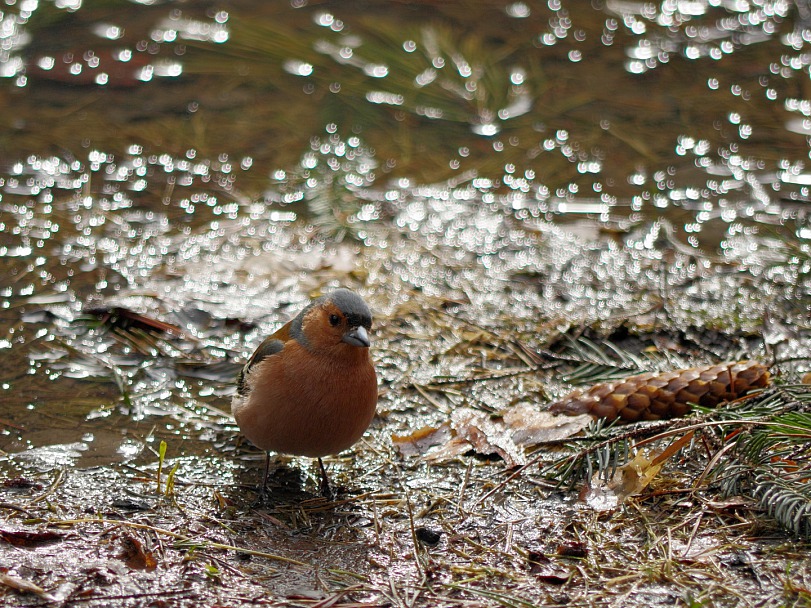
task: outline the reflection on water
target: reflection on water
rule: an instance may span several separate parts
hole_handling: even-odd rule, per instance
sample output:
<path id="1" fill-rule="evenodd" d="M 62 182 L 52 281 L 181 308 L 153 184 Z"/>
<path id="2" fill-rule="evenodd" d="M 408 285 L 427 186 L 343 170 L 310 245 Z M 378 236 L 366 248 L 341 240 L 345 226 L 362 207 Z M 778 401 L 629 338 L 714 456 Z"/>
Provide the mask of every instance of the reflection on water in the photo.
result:
<path id="1" fill-rule="evenodd" d="M 375 150 L 381 175 L 458 183 L 482 176 L 551 214 L 587 213 L 656 216 L 673 207 L 698 213 L 688 231 L 695 233 L 717 213 L 728 223 L 795 214 L 782 208 L 783 200 L 806 202 L 808 195 L 803 165 L 808 156 L 805 122 L 809 117 L 800 80 L 808 68 L 803 46 L 809 37 L 807 7 L 802 3 L 763 0 L 749 3 L 683 2 L 607 2 L 598 9 L 556 1 L 541 6 L 493 1 L 469 7 L 412 4 L 351 6 L 294 2 L 289 5 L 245 2 L 225 12 L 190 3 L 142 7 L 121 1 L 119 11 L 87 6 L 20 3 L 3 14 L 4 53 L 0 59 L 9 87 L 4 93 L 17 109 L 5 118 L 11 134 L 5 162 L 17 161 L 21 150 L 42 156 L 43 140 L 84 158 L 84 147 L 119 154 L 135 142 L 151 152 L 180 156 L 189 149 L 205 158 L 249 156 L 257 162 L 244 187 L 259 193 L 269 172 L 288 168 L 307 152 L 308 141 L 332 122 L 343 140 L 358 138 Z M 66 28 L 73 34 L 67 39 L 53 34 Z M 146 82 L 160 75 L 174 82 Z M 752 199 L 760 206 L 738 209 Z"/>
<path id="2" fill-rule="evenodd" d="M 806 343 L 789 328 L 807 323 L 811 267 L 808 164 L 811 105 L 806 88 L 811 20 L 804 2 L 608 2 L 587 6 L 580 2 L 374 3 L 241 2 L 224 10 L 196 2 L 153 3 L 119 1 L 96 3 L 6 2 L 0 17 L 0 202 L 0 353 L 8 356 L 0 393 L 6 431 L 1 448 L 16 452 L 48 441 L 25 431 L 45 418 L 63 435 L 62 421 L 127 421 L 138 428 L 129 434 L 60 437 L 54 445 L 88 445 L 113 461 L 139 453 L 156 419 L 169 420 L 158 431 L 205 448 L 228 427 L 227 396 L 234 371 L 259 340 L 326 283 L 346 283 L 368 293 L 382 319 L 414 300 L 468 305 L 482 324 L 517 333 L 530 348 L 543 348 L 549 318 L 559 327 L 628 319 L 642 327 L 704 327 L 756 332 L 772 317 L 772 339 L 794 354 Z M 448 373 L 388 351 L 380 340 L 381 376 L 392 383 L 408 368 L 415 376 Z M 172 326 L 145 327 L 132 310 Z M 57 416 L 54 403 L 71 405 Z"/>

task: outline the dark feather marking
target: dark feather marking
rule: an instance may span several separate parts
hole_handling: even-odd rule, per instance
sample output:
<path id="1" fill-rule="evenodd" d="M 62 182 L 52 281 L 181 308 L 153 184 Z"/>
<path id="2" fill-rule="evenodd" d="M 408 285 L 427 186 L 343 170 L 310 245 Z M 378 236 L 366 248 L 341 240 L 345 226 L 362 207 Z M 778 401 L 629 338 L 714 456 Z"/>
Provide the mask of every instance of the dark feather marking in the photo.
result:
<path id="1" fill-rule="evenodd" d="M 280 339 L 273 337 L 277 334 L 275 334 L 264 341 L 256 350 L 241 371 L 238 377 L 237 384 L 237 390 L 240 395 L 245 395 L 247 392 L 246 378 L 249 371 L 257 364 L 269 356 L 281 352 L 284 347 L 284 342 Z"/>
<path id="2" fill-rule="evenodd" d="M 295 318 L 290 321 L 289 328 L 289 336 L 294 339 L 305 347 L 309 346 L 307 338 L 302 329 L 303 322 L 305 317 L 310 310 L 323 301 L 323 298 L 313 301 L 297 314 Z"/>
<path id="3" fill-rule="evenodd" d="M 348 320 L 348 324 L 352 327 L 358 327 L 363 326 L 367 328 L 371 328 L 372 316 L 370 309 L 360 296 L 350 290 L 339 288 L 326 297 L 338 307 Z"/>

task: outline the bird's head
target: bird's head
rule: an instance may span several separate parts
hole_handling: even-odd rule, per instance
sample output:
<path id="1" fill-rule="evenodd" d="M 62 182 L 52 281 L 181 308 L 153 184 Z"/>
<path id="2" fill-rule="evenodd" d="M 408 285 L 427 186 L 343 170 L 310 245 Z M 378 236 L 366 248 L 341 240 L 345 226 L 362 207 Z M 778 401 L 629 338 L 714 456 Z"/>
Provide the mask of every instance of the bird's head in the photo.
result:
<path id="1" fill-rule="evenodd" d="M 372 323 L 372 315 L 370 309 L 361 297 L 348 289 L 340 288 L 313 302 L 308 308 L 303 311 L 301 322 L 301 333 L 304 345 L 314 351 L 331 351 L 336 348 L 355 347 L 366 349 L 371 345 L 370 334 Z"/>

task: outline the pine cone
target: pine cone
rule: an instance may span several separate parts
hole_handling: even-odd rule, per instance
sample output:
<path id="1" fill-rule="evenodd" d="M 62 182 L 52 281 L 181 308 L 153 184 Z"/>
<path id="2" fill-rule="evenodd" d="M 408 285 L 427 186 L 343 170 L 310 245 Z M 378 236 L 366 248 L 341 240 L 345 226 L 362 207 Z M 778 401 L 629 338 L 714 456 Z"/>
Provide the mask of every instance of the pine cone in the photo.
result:
<path id="1" fill-rule="evenodd" d="M 683 416 L 691 411 L 691 404 L 698 404 L 705 407 L 714 407 L 721 403 L 737 399 L 753 389 L 767 387 L 770 377 L 768 367 L 751 360 L 685 369 L 662 373 L 648 373 L 632 376 L 622 380 L 596 385 L 587 390 L 577 390 L 549 406 L 552 413 L 577 414 L 587 413 L 610 421 L 619 418 L 627 422 L 664 419 Z"/>

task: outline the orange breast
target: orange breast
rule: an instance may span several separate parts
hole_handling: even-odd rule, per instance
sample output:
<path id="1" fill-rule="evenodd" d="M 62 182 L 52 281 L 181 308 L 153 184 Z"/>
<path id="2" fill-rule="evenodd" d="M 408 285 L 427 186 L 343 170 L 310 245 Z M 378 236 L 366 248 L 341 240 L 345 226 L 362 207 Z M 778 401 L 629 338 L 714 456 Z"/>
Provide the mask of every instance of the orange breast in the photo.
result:
<path id="1" fill-rule="evenodd" d="M 318 457 L 337 453 L 353 445 L 362 435 L 374 417 L 378 394 L 376 375 L 367 349 L 346 345 L 336 357 L 334 352 L 324 356 L 315 356 L 294 341 L 288 341 L 280 353 L 268 357 L 254 366 L 246 378 L 249 390 L 246 396 L 236 396 L 232 403 L 232 411 L 243 433 L 260 449 L 305 456 Z"/>

